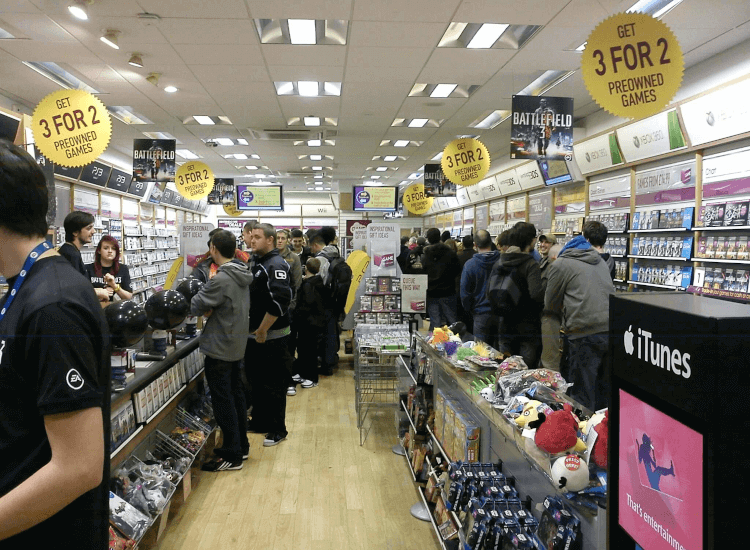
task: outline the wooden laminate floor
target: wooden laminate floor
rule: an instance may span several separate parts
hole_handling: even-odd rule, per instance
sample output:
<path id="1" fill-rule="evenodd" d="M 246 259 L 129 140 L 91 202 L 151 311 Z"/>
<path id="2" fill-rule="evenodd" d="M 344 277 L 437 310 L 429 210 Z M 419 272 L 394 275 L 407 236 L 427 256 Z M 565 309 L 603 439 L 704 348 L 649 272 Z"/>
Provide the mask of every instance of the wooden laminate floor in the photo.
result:
<path id="1" fill-rule="evenodd" d="M 249 433 L 251 445 L 250 457 L 241 471 L 214 473 L 200 472 L 189 499 L 171 511 L 168 526 L 159 541 L 141 545 L 160 550 L 296 549 L 327 550 L 349 549 L 376 550 L 432 550 L 439 547 L 430 524 L 413 518 L 408 509 L 419 499 L 404 458 L 392 453 L 391 448 L 395 441 L 394 407 L 367 416 L 374 421 L 364 446 L 360 446 L 355 407 L 353 369 L 342 364 L 332 377 L 322 377 L 317 388 L 304 390 L 298 386 L 297 395 L 287 398 L 287 417 L 288 439 L 275 447 L 263 448 L 263 435 Z"/>

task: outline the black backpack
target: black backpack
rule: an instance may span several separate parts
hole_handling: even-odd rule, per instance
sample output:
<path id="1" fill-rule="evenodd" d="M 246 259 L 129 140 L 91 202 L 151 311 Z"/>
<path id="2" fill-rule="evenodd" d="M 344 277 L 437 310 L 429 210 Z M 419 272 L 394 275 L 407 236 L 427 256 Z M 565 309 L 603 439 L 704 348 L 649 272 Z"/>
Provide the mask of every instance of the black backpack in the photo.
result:
<path id="1" fill-rule="evenodd" d="M 341 256 L 329 261 L 328 273 L 326 278 L 325 285 L 336 312 L 340 313 L 344 311 L 353 276 L 351 268 Z"/>
<path id="2" fill-rule="evenodd" d="M 492 308 L 493 313 L 501 317 L 517 312 L 519 304 L 524 294 L 524 288 L 528 294 L 528 284 L 524 277 L 519 273 L 516 266 L 511 267 L 503 265 L 500 260 L 493 266 L 487 288 L 487 297 Z"/>

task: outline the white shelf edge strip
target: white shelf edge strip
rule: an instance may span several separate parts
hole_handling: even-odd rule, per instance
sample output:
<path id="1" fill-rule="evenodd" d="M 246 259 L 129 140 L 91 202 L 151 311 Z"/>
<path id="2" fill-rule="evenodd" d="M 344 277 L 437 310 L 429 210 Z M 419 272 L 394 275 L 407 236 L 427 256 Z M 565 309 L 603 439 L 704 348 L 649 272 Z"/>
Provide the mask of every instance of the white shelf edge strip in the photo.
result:
<path id="1" fill-rule="evenodd" d="M 129 437 L 118 447 L 110 454 L 110 460 L 114 459 L 114 457 L 118 455 L 127 444 L 131 442 L 135 437 L 137 435 L 143 430 L 144 426 L 143 424 L 137 428 L 133 434 Z"/>

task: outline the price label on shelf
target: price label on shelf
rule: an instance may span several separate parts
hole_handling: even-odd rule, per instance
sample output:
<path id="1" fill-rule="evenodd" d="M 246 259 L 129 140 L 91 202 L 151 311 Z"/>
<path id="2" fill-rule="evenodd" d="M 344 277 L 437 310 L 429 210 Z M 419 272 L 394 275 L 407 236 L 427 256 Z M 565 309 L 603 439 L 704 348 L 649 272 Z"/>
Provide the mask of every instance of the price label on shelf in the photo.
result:
<path id="1" fill-rule="evenodd" d="M 626 118 L 643 118 L 661 111 L 673 98 L 682 83 L 684 64 L 683 55 L 677 39 L 667 25 L 648 15 L 640 13 L 620 13 L 601 22 L 589 36 L 582 58 L 582 74 L 584 82 L 592 97 L 600 106 L 614 115 Z"/>
<path id="2" fill-rule="evenodd" d="M 214 185 L 214 175 L 210 167 L 203 162 L 191 161 L 180 166 L 176 173 L 175 182 L 176 187 L 181 196 L 190 199 L 199 199 L 206 198 L 213 189 Z"/>
<path id="3" fill-rule="evenodd" d="M 490 167 L 490 158 L 487 148 L 479 140 L 472 138 L 461 138 L 453 141 L 447 145 L 442 154 L 441 166 L 444 174 L 453 184 L 467 186 L 476 184 L 483 180 Z"/>
<path id="4" fill-rule="evenodd" d="M 94 162 L 106 150 L 111 138 L 112 124 L 110 116 L 105 106 L 98 98 L 83 90 L 66 90 L 58 90 L 48 95 L 37 105 L 32 118 L 32 130 L 36 146 L 43 154 L 55 164 L 67 167 L 81 167 Z"/>

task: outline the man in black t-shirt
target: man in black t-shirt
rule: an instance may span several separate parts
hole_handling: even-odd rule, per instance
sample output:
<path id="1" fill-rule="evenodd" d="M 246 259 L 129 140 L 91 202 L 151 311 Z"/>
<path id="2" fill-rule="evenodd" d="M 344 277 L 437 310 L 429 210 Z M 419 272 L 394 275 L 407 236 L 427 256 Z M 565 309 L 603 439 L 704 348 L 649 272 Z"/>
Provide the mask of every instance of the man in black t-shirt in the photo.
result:
<path id="1" fill-rule="evenodd" d="M 45 250 L 47 195 L 45 177 L 33 159 L 21 149 L 0 140 L 0 273 L 7 278 L 11 291 L 0 298 L 0 549 L 46 548 L 55 537 L 63 537 L 66 547 L 106 549 L 108 538 L 108 493 L 109 461 L 105 454 L 105 442 L 109 442 L 109 337 L 106 322 L 90 283 L 76 274 L 72 266 L 53 249 Z"/>
<path id="2" fill-rule="evenodd" d="M 80 250 L 84 245 L 92 242 L 93 235 L 95 231 L 94 226 L 95 219 L 91 214 L 79 211 L 73 211 L 66 216 L 63 224 L 65 231 L 65 237 L 66 241 L 58 250 L 59 254 L 68 260 L 75 269 L 87 278 L 89 277 L 81 256 Z M 104 289 L 96 289 L 96 295 L 100 302 L 109 302 L 109 296 Z"/>

